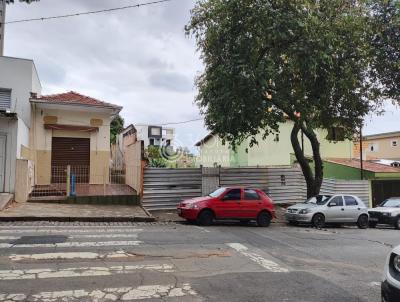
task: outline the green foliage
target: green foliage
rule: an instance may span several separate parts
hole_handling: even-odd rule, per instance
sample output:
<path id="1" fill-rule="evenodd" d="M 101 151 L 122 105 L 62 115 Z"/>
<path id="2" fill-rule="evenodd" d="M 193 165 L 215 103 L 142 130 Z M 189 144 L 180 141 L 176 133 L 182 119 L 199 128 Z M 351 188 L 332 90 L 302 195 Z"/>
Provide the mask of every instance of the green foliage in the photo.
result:
<path id="1" fill-rule="evenodd" d="M 119 115 L 118 115 L 113 118 L 113 119 L 110 126 L 110 140 L 111 144 L 117 143 L 116 142 L 116 140 L 118 135 L 124 128 L 124 119 Z"/>
<path id="2" fill-rule="evenodd" d="M 30 4 L 30 3 L 39 1 L 41 0 L 19 0 L 19 2 L 24 2 Z M 6 4 L 14 3 L 14 0 L 6 0 Z"/>
<path id="3" fill-rule="evenodd" d="M 149 165 L 150 167 L 161 168 L 166 168 L 167 166 L 167 162 L 162 158 L 149 158 Z"/>
<path id="4" fill-rule="evenodd" d="M 273 132 L 278 132 L 278 125 L 287 118 L 310 130 L 320 128 L 327 129 L 333 125 L 340 125 L 347 137 L 352 137 L 363 118 L 372 109 L 378 94 L 371 89 L 371 84 L 366 80 L 371 59 L 369 51 L 367 12 L 368 8 L 363 2 L 340 0 L 323 0 L 319 1 L 305 0 L 288 1 L 284 0 L 230 0 L 199 0 L 192 12 L 192 18 L 186 29 L 187 34 L 195 36 L 206 71 L 196 80 L 199 91 L 196 101 L 205 117 L 206 124 L 210 129 L 234 145 L 241 143 L 244 139 L 250 137 L 252 144 L 256 143 L 255 135 L 260 132 L 265 136 Z"/>
<path id="5" fill-rule="evenodd" d="M 384 97 L 392 99 L 394 101 L 400 102 L 400 0 L 376 0 L 371 2 L 372 18 L 372 25 L 373 31 L 371 35 L 372 39 L 373 53 L 376 59 L 373 65 L 372 74 L 371 78 L 374 79 L 379 89 L 383 91 Z"/>

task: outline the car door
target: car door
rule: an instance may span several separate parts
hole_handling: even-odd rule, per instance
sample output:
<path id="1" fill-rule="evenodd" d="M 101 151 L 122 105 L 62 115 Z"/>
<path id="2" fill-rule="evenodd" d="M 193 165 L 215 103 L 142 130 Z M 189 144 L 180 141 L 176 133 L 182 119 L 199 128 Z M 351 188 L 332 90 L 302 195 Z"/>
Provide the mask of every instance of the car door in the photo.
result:
<path id="1" fill-rule="evenodd" d="M 246 218 L 256 218 L 261 209 L 262 205 L 262 199 L 261 197 L 256 190 L 252 189 L 244 189 L 243 192 L 243 199 L 241 203 L 241 217 Z"/>
<path id="2" fill-rule="evenodd" d="M 336 196 L 332 197 L 327 204 L 327 205 L 324 215 L 325 213 L 326 222 L 344 222 L 344 205 L 343 198 L 340 194 Z"/>
<path id="3" fill-rule="evenodd" d="M 345 212 L 344 210 L 346 221 L 349 222 L 357 222 L 358 218 L 362 211 L 361 206 L 359 205 L 357 200 L 352 196 L 344 196 L 345 204 Z"/>
<path id="4" fill-rule="evenodd" d="M 240 216 L 241 208 L 240 210 L 241 204 L 241 200 L 242 190 L 239 188 L 234 188 L 227 191 L 220 199 L 215 202 L 214 208 L 217 218 L 225 219 L 230 218 L 237 218 Z"/>

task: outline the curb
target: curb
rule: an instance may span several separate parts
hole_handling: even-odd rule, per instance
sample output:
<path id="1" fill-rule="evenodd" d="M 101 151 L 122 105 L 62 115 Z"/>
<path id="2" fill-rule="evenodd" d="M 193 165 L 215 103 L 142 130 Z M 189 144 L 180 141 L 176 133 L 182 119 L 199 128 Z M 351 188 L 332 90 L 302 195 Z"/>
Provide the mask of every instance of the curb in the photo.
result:
<path id="1" fill-rule="evenodd" d="M 44 217 L 46 216 L 41 217 L 35 216 L 17 216 L 13 217 L 0 217 L 0 222 L 26 221 L 39 221 L 62 222 L 154 222 L 157 220 L 153 217 L 145 217 L 141 216 L 127 217 L 56 217 L 52 216 Z"/>

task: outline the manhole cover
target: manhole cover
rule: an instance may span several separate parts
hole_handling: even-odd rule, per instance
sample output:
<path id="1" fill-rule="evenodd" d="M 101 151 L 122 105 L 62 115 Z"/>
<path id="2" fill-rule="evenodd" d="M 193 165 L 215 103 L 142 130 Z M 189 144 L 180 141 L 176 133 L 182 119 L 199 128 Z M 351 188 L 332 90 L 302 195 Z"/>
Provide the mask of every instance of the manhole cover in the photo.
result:
<path id="1" fill-rule="evenodd" d="M 68 237 L 63 235 L 47 235 L 45 236 L 23 236 L 17 240 L 16 239 L 13 243 L 14 245 L 23 244 L 49 244 L 62 243 L 67 241 Z"/>

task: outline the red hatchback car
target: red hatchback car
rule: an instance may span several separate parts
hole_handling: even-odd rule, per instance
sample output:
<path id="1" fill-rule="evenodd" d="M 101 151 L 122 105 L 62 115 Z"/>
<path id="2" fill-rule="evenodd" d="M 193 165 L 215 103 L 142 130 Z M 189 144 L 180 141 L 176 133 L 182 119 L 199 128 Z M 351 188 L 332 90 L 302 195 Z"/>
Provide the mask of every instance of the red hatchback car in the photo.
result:
<path id="1" fill-rule="evenodd" d="M 275 216 L 274 206 L 270 198 L 262 191 L 258 189 L 239 187 L 223 187 L 204 197 L 200 197 L 182 201 L 179 205 L 177 209 L 180 216 L 192 222 L 207 226 L 212 224 L 214 220 L 221 220 L 225 219 L 234 220 L 239 220 L 242 222 L 247 222 L 251 220 L 256 220 L 258 226 L 267 227 Z"/>

